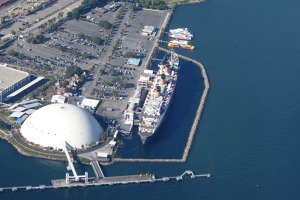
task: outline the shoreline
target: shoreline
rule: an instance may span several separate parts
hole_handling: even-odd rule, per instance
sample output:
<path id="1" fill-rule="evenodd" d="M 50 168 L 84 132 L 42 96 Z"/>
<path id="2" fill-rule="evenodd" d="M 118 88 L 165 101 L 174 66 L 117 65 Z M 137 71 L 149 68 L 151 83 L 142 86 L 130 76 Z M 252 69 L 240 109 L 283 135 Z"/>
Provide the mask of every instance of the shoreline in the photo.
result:
<path id="1" fill-rule="evenodd" d="M 207 74 L 205 68 L 201 63 L 197 61 L 182 55 L 178 54 L 179 58 L 186 60 L 195 64 L 201 69 L 201 74 L 204 79 L 204 84 L 205 88 L 204 88 L 196 114 L 192 125 L 190 131 L 187 142 L 182 155 L 182 158 L 176 159 L 153 159 L 121 158 L 114 158 L 109 162 L 100 162 L 101 164 L 106 166 L 111 165 L 116 162 L 172 162 L 177 163 L 182 162 L 186 162 L 188 158 L 190 149 L 191 149 L 193 140 L 197 130 L 198 125 L 200 121 L 201 116 L 208 93 L 210 87 Z M 66 156 L 59 154 L 53 154 L 45 153 L 37 151 L 30 149 L 23 145 L 18 143 L 11 134 L 5 133 L 5 130 L 0 130 L 0 139 L 6 140 L 9 143 L 22 155 L 29 157 L 41 158 L 42 159 L 62 161 L 67 161 Z M 156 43 L 153 47 L 148 62 L 147 60 L 147 65 L 149 65 L 151 59 L 156 51 L 158 50 L 170 53 L 170 51 L 159 46 L 158 46 L 160 39 L 169 23 L 176 9 L 176 7 L 181 5 L 196 4 L 206 2 L 206 0 L 194 0 L 196 1 L 191 1 L 183 3 L 178 3 L 171 11 L 167 12 L 167 15 L 161 28 L 158 36 L 156 39 Z M 83 165 L 84 164 L 89 165 L 89 162 L 81 161 Z M 28 153 L 21 148 L 24 148 L 33 153 Z M 78 153 L 78 157 L 82 159 L 86 159 L 79 154 Z"/>
<path id="2" fill-rule="evenodd" d="M 196 4 L 207 2 L 207 0 L 192 0 L 187 2 L 181 3 L 180 2 L 176 5 L 183 5 Z"/>

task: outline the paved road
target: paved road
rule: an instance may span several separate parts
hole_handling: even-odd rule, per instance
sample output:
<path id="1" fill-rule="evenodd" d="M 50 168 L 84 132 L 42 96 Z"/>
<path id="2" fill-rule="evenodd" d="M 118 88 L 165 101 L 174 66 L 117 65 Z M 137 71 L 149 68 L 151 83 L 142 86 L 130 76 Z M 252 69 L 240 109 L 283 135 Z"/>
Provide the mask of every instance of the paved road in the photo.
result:
<path id="1" fill-rule="evenodd" d="M 100 70 L 102 66 L 109 62 L 109 56 L 112 55 L 113 51 L 113 47 L 114 45 L 121 36 L 121 31 L 124 26 L 125 28 L 125 21 L 126 23 L 129 19 L 129 11 L 127 11 L 123 18 L 122 20 L 121 18 L 121 22 L 115 33 L 111 35 L 110 41 L 110 45 L 103 48 L 105 49 L 102 53 L 99 59 L 99 63 L 96 64 L 99 64 L 95 66 L 95 68 L 93 76 L 94 81 L 85 83 L 83 87 L 84 89 L 85 87 L 84 93 L 83 91 L 84 96 L 92 97 L 91 92 L 92 94 L 93 88 L 97 87 L 96 86 L 96 83 L 98 79 L 100 76 Z"/>
<path id="2" fill-rule="evenodd" d="M 57 9 L 53 11 L 49 14 L 44 17 L 44 19 L 35 24 L 31 27 L 30 27 L 20 33 L 23 34 L 27 34 L 31 32 L 34 32 L 38 27 L 46 22 L 48 22 L 48 20 L 53 18 L 57 16 L 59 12 L 63 12 L 63 17 L 66 17 L 68 12 L 72 11 L 72 10 L 81 5 L 81 2 L 84 0 L 73 0 L 73 1 L 65 5 L 62 5 L 56 8 Z"/>
<path id="3" fill-rule="evenodd" d="M 20 135 L 13 130 L 9 132 L 10 133 L 13 139 L 20 145 L 24 147 L 42 155 L 54 155 L 59 156 L 57 155 L 63 156 L 66 154 L 63 152 L 54 151 L 46 150 L 40 148 L 34 147 L 30 145 L 22 139 Z M 99 145 L 98 145 L 88 149 L 81 150 L 77 150 L 77 155 L 85 154 L 89 152 L 93 152 L 98 149 L 99 149 L 105 145 L 107 145 L 104 143 Z"/>
<path id="4" fill-rule="evenodd" d="M 63 0 L 58 0 L 58 2 L 48 7 L 43 11 L 39 11 L 35 14 L 32 14 L 24 17 L 22 20 L 23 21 L 33 22 L 34 19 L 43 18 L 45 18 L 37 23 L 32 23 L 32 26 L 18 33 L 18 34 L 22 35 L 30 33 L 38 30 L 37 27 L 51 19 L 57 16 L 59 12 L 63 12 L 64 13 L 63 17 L 65 17 L 67 14 L 69 12 L 80 5 L 83 0 L 74 0 L 70 2 Z M 17 31 L 18 32 L 20 26 L 20 22 L 15 22 L 13 25 L 8 28 L 5 28 L 0 32 L 5 35 L 0 39 L 3 39 L 8 36 L 11 32 L 13 30 Z"/>

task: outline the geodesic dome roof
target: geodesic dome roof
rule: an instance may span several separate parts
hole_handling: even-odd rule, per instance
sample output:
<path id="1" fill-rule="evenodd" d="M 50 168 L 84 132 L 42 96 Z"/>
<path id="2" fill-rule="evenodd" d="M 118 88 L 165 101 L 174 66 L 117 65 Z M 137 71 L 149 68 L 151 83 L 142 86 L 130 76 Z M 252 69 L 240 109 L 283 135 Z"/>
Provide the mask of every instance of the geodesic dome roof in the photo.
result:
<path id="1" fill-rule="evenodd" d="M 100 136 L 103 132 L 102 128 L 95 118 L 89 113 L 85 110 L 77 106 L 69 104 L 51 104 L 46 106 L 39 109 L 29 116 L 22 125 L 20 132 L 28 141 L 45 147 L 62 148 L 62 142 L 65 141 L 73 147 L 76 148 L 82 148 L 82 145 L 86 147 L 87 145 L 95 143 L 99 140 Z"/>

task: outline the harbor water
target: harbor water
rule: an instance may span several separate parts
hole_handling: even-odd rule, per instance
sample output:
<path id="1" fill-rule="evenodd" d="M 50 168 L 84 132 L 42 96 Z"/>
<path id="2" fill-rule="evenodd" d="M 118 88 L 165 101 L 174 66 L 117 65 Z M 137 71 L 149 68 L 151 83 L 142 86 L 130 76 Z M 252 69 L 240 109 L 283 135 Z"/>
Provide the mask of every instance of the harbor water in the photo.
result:
<path id="1" fill-rule="evenodd" d="M 193 31 L 195 36 L 191 44 L 197 48 L 192 52 L 179 48 L 178 52 L 201 62 L 206 67 L 211 87 L 187 163 L 117 163 L 103 169 L 106 176 L 146 173 L 154 173 L 157 177 L 178 175 L 190 168 L 195 173 L 210 173 L 213 177 L 192 179 L 186 177 L 180 182 L 139 184 L 55 190 L 4 192 L 0 193 L 0 200 L 23 199 L 42 200 L 65 199 L 150 199 L 206 199 L 210 200 L 255 199 L 298 199 L 300 195 L 299 173 L 300 131 L 300 96 L 299 89 L 300 59 L 299 55 L 300 49 L 299 1 L 292 0 L 282 1 L 276 0 L 252 1 L 224 0 L 210 0 L 204 4 L 178 6 L 168 28 L 187 27 Z M 203 87 L 199 69 L 188 62 L 183 64 L 174 101 L 162 133 L 147 147 L 142 147 L 136 136 L 125 142 L 127 146 L 123 153 L 124 157 L 165 158 L 177 158 L 181 156 L 190 126 L 192 122 Z M 65 177 L 66 163 L 25 157 L 18 154 L 6 141 L 0 141 L 1 172 L 0 186 L 6 186 L 51 184 L 50 180 Z M 92 175 L 92 167 L 77 166 L 79 174 L 87 170 Z"/>

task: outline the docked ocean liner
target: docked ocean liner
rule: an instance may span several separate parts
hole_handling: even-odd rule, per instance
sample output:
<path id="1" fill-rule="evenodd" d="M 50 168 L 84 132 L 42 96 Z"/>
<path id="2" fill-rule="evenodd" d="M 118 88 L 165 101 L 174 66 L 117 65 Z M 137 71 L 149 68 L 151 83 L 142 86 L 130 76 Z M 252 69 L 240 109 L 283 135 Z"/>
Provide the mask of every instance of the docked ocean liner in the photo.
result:
<path id="1" fill-rule="evenodd" d="M 159 69 L 156 74 L 148 91 L 144 105 L 142 109 L 140 117 L 139 130 L 138 134 L 140 135 L 143 144 L 145 144 L 148 139 L 155 134 L 162 124 L 168 112 L 169 106 L 171 102 L 175 89 L 177 81 L 179 60 L 176 53 L 172 52 L 169 59 L 168 59 L 167 63 L 163 64 L 159 64 Z"/>

